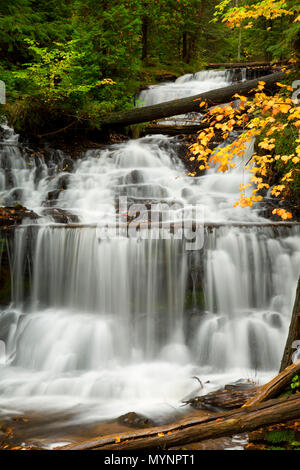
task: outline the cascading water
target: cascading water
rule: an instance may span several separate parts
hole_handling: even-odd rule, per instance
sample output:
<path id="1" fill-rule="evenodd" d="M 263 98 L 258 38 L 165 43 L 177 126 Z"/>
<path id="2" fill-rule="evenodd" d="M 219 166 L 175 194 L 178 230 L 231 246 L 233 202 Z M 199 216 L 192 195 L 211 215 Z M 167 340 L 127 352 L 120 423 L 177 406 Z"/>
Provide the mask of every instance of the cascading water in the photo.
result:
<path id="1" fill-rule="evenodd" d="M 163 102 L 195 95 L 211 90 L 228 86 L 230 81 L 230 74 L 224 70 L 222 71 L 213 70 L 209 71 L 204 71 L 193 74 L 187 74 L 180 77 L 174 82 L 151 86 L 148 89 L 144 90 L 139 94 L 137 104 L 140 106 L 148 106 L 157 104 Z"/>
<path id="2" fill-rule="evenodd" d="M 181 399 L 194 388 L 191 376 L 196 375 L 209 382 L 203 394 L 232 379 L 255 378 L 264 381 L 277 371 L 286 337 L 296 284 L 300 271 L 300 231 L 296 223 L 292 228 L 272 225 L 260 215 L 260 207 L 242 209 L 234 206 L 242 179 L 247 182 L 242 158 L 231 172 L 222 175 L 213 168 L 199 178 L 188 178 L 178 155 L 178 141 L 162 136 L 148 137 L 98 150 L 91 150 L 73 164 L 72 172 L 68 171 L 64 154 L 55 155 L 48 161 L 29 156 L 27 151 L 17 146 L 17 138 L 8 129 L 0 150 L 1 162 L 0 176 L 2 201 L 19 202 L 42 216 L 34 226 L 21 226 L 15 229 L 13 244 L 9 249 L 12 279 L 12 301 L 10 307 L 3 308 L 0 318 L 0 338 L 6 345 L 6 361 L 1 367 L 0 390 L 0 406 L 11 411 L 72 410 L 72 422 L 86 422 L 115 417 L 127 411 L 141 411 L 157 419 L 177 409 Z M 183 214 L 187 205 L 201 208 L 198 224 L 203 233 L 204 246 L 187 250 L 185 241 L 168 232 L 168 237 L 128 237 L 121 233 L 114 237 L 101 237 L 101 227 L 107 224 L 122 224 L 123 213 L 117 209 L 120 196 L 130 203 L 154 206 L 166 223 Z M 84 225 L 76 227 L 53 224 L 43 210 L 49 205 L 74 213 Z M 248 161 L 253 144 L 249 144 L 243 160 Z M 61 188 L 61 178 L 68 180 L 65 188 Z M 11 184 L 7 184 L 8 175 L 14 175 Z M 182 84 L 188 87 L 190 82 L 186 79 Z M 49 191 L 56 196 L 49 199 Z"/>

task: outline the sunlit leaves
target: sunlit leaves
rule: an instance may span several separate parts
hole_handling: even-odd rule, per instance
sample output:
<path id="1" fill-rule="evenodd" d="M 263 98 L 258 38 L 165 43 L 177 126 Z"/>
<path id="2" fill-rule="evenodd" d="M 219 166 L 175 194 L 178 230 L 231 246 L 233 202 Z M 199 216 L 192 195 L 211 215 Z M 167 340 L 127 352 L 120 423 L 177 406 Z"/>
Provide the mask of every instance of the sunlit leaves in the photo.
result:
<path id="1" fill-rule="evenodd" d="M 208 123 L 208 128 L 199 132 L 197 142 L 189 148 L 199 164 L 199 170 L 204 171 L 214 164 L 219 172 L 225 173 L 235 166 L 233 158 L 243 156 L 247 145 L 254 137 L 260 140 L 258 144 L 259 154 L 255 153 L 243 170 L 253 173 L 249 184 L 241 184 L 240 188 L 241 196 L 234 206 L 249 207 L 263 199 L 262 194 L 270 188 L 267 179 L 275 162 L 280 163 L 283 169 L 283 173 L 280 183 L 271 188 L 271 196 L 285 198 L 289 193 L 289 184 L 293 183 L 296 173 L 300 171 L 297 167 L 300 162 L 300 106 L 295 105 L 286 93 L 291 91 L 291 87 L 278 83 L 279 92 L 272 96 L 266 95 L 264 82 L 259 82 L 253 99 L 248 99 L 239 95 L 234 96 L 240 100 L 240 107 L 234 107 L 230 104 L 225 106 L 216 106 L 208 111 L 204 121 Z M 291 153 L 283 154 L 276 151 L 278 137 L 286 130 L 287 126 L 294 131 L 294 141 L 299 145 L 291 145 Z M 216 137 L 227 139 L 232 131 L 237 128 L 243 131 L 237 139 L 227 145 L 219 147 L 213 152 L 212 148 Z M 290 212 L 281 209 L 272 213 L 285 220 L 292 217 Z M 197 172 L 192 172 L 190 176 L 195 176 Z"/>
<path id="2" fill-rule="evenodd" d="M 287 8 L 287 2 L 284 0 L 262 0 L 257 3 L 250 5 L 230 7 L 230 2 L 225 0 L 216 7 L 216 15 L 222 16 L 222 21 L 230 28 L 240 27 L 243 22 L 245 27 L 250 28 L 254 25 L 252 20 L 256 20 L 262 17 L 268 20 L 273 20 L 285 16 L 293 16 L 295 11 Z M 295 21 L 299 21 L 297 16 Z"/>

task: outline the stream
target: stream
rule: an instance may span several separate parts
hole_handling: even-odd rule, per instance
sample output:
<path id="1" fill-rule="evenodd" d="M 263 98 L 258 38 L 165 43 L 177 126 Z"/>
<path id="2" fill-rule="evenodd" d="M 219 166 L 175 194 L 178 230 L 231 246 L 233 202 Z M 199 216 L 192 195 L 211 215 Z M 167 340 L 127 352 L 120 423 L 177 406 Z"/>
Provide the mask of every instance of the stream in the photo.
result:
<path id="1" fill-rule="evenodd" d="M 24 146 L 18 144 L 18 136 L 4 124 L 5 133 L 0 148 L 0 199 L 2 205 L 21 204 L 41 216 L 36 222 L 28 221 L 14 230 L 13 240 L 1 245 L 9 254 L 12 289 L 11 302 L 0 309 L 0 420 L 24 415 L 39 420 L 39 433 L 50 436 L 45 447 L 58 443 L 54 433 L 68 427 L 94 427 L 132 411 L 143 414 L 158 424 L 181 418 L 188 412 L 180 400 L 193 393 L 205 394 L 238 379 L 249 379 L 263 384 L 277 373 L 286 339 L 300 267 L 300 225 L 277 225 L 264 218 L 259 203 L 252 208 L 233 207 L 239 196 L 239 186 L 248 182 L 250 176 L 242 169 L 253 152 L 253 142 L 249 144 L 243 157 L 235 161 L 236 167 L 222 175 L 213 167 L 203 176 L 190 179 L 179 156 L 180 144 L 177 139 L 164 136 L 146 137 L 103 148 L 89 150 L 80 158 L 72 162 L 69 156 L 59 151 L 50 151 L 48 157 L 32 155 Z M 182 77 L 175 82 L 143 91 L 139 99 L 145 104 L 153 104 L 221 87 L 230 83 L 230 74 L 214 71 Z M 76 217 L 76 226 L 55 223 L 45 208 L 60 208 Z M 144 211 L 144 230 L 136 232 L 133 225 L 132 234 L 117 229 Z M 184 233 L 168 230 L 168 226 L 182 220 L 188 224 L 192 221 L 197 224 L 197 236 L 188 230 Z M 149 207 L 157 224 L 150 227 L 147 221 Z M 205 387 L 200 391 L 193 376 L 200 377 Z M 34 432 L 26 434 L 26 444 L 32 441 Z"/>

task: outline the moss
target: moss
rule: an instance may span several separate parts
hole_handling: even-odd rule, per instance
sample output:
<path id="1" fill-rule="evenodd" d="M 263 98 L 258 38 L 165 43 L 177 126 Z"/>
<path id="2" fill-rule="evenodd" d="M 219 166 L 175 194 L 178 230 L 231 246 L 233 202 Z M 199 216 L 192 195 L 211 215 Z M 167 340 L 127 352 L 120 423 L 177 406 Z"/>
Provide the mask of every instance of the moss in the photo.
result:
<path id="1" fill-rule="evenodd" d="M 295 431 L 289 430 L 283 430 L 279 431 L 273 431 L 269 432 L 266 436 L 266 440 L 271 443 L 275 444 L 278 443 L 291 442 L 295 441 Z"/>

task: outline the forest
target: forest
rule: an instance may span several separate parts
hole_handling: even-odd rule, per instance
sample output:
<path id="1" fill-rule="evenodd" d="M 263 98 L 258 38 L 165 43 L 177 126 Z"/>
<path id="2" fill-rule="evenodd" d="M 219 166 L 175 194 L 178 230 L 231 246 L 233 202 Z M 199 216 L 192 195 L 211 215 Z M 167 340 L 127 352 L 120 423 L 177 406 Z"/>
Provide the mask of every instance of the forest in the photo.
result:
<path id="1" fill-rule="evenodd" d="M 0 450 L 87 451 L 98 450 L 104 463 L 137 465 L 136 451 L 143 451 L 151 463 L 201 463 L 200 450 L 280 451 L 300 449 L 300 4 L 293 0 L 18 0 L 0 0 Z"/>

